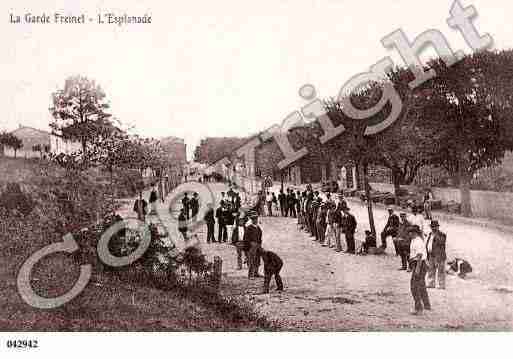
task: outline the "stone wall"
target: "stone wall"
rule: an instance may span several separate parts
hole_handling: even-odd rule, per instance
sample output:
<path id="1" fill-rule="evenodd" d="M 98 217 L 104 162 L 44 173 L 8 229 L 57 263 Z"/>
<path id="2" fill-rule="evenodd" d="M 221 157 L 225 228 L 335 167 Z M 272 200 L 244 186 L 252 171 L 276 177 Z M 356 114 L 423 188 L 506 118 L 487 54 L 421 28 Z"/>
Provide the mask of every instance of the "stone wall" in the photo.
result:
<path id="1" fill-rule="evenodd" d="M 501 192 L 474 190 L 471 190 L 471 205 L 473 216 L 498 219 L 505 219 L 509 220 L 513 219 L 513 192 Z M 456 188 L 431 187 L 435 199 L 441 199 L 443 204 L 444 204 L 450 201 L 461 202 L 460 191 Z M 371 187 L 376 190 L 383 191 L 394 192 L 393 185 L 389 184 L 372 182 Z M 401 187 L 410 190 L 415 190 L 419 187 L 413 186 L 403 186 Z"/>

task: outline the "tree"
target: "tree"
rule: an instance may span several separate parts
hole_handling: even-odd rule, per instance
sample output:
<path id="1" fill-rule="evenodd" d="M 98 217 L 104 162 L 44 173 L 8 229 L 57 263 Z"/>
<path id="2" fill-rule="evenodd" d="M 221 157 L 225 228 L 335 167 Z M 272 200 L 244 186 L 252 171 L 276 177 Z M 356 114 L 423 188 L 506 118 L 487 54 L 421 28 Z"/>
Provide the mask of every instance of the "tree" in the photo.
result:
<path id="1" fill-rule="evenodd" d="M 372 201 L 368 176 L 369 165 L 377 162 L 379 151 L 375 139 L 371 136 L 365 134 L 367 126 L 372 122 L 377 121 L 387 115 L 390 108 L 386 108 L 376 115 L 369 119 L 365 120 L 355 120 L 346 115 L 343 109 L 340 101 L 326 100 L 325 105 L 328 116 L 335 126 L 342 124 L 345 129 L 345 134 L 338 136 L 326 144 L 333 151 L 342 152 L 342 156 L 350 160 L 356 168 L 360 168 L 363 179 L 363 185 L 367 202 L 367 206 L 370 230 L 375 236 L 376 232 L 373 215 Z M 359 109 L 368 109 L 375 105 L 381 97 L 381 85 L 377 83 L 370 83 L 365 88 L 359 89 L 348 95 L 352 104 Z"/>
<path id="2" fill-rule="evenodd" d="M 446 169 L 456 178 L 460 188 L 461 198 L 461 211 L 464 216 L 471 216 L 470 184 L 475 173 L 480 169 L 500 163 L 506 151 L 513 149 L 512 129 L 513 101 L 513 56 L 511 51 L 495 52 L 486 51 L 469 55 L 449 68 L 441 59 L 432 60 L 428 65 L 436 71 L 437 76 L 422 85 L 430 90 L 429 100 L 418 111 L 423 120 L 424 127 L 436 128 L 437 132 L 431 139 L 436 152 L 430 161 Z"/>
<path id="3" fill-rule="evenodd" d="M 249 138 L 227 137 L 210 137 L 202 140 L 201 141 L 200 145 L 195 148 L 194 155 L 194 161 L 197 162 L 211 164 L 225 157 L 230 157 L 233 151 L 244 144 Z"/>
<path id="4" fill-rule="evenodd" d="M 102 138 L 105 134 L 105 129 L 112 127 L 108 119 L 111 115 L 105 112 L 110 107 L 106 101 L 106 95 L 100 86 L 93 81 L 81 76 L 73 76 L 66 79 L 63 89 L 52 94 L 52 104 L 50 111 L 54 119 L 49 125 L 55 131 L 62 135 L 64 139 L 81 142 L 82 148 L 82 152 L 86 155 L 88 148 L 88 144 Z"/>
<path id="5" fill-rule="evenodd" d="M 391 170 L 397 205 L 399 201 L 400 185 L 411 184 L 414 180 L 420 167 L 429 163 L 429 159 L 433 156 L 434 150 L 432 143 L 433 134 L 438 129 L 421 124 L 423 118 L 416 113 L 417 108 L 424 106 L 429 97 L 425 95 L 427 89 L 411 90 L 408 85 L 415 77 L 409 68 L 397 68 L 387 73 L 388 80 L 392 82 L 403 103 L 403 109 L 397 120 L 385 130 L 375 135 L 376 146 L 379 150 L 378 155 L 375 159 L 376 164 L 381 165 Z"/>
<path id="6" fill-rule="evenodd" d="M 16 159 L 17 155 L 17 151 L 23 148 L 23 141 L 19 138 L 11 133 L 9 133 L 3 132 L 0 136 L 0 143 L 2 146 L 6 146 L 12 148 L 14 151 L 14 156 Z"/>

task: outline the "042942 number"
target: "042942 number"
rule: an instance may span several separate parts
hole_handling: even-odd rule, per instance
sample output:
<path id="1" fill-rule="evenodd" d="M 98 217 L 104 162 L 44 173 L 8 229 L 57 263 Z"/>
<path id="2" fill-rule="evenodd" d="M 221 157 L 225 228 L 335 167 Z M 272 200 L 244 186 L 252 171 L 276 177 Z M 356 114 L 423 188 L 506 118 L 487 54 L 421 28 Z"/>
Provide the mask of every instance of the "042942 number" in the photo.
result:
<path id="1" fill-rule="evenodd" d="M 38 342 L 38 340 L 7 340 L 6 344 L 7 348 L 16 349 L 34 349 L 39 347 Z"/>

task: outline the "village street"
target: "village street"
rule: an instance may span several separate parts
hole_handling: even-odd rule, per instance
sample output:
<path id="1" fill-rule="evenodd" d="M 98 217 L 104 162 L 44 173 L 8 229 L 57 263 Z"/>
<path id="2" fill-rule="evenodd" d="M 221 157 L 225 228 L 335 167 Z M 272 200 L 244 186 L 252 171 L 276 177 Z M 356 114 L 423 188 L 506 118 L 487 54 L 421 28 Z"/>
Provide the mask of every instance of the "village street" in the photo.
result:
<path id="1" fill-rule="evenodd" d="M 277 217 L 259 217 L 263 233 L 263 247 L 279 254 L 285 263 L 282 272 L 286 292 L 277 293 L 272 282 L 270 295 L 261 295 L 263 279 L 248 280 L 246 268 L 240 271 L 236 269 L 236 255 L 234 247 L 229 244 L 205 244 L 206 232 L 204 226 L 197 230 L 202 249 L 210 259 L 217 255 L 223 259 L 223 290 L 226 295 L 242 296 L 254 304 L 258 310 L 270 319 L 278 321 L 283 329 L 294 330 L 406 330 L 412 328 L 431 330 L 465 329 L 498 330 L 511 329 L 513 325 L 513 267 L 511 261 L 513 257 L 513 241 L 510 235 L 482 227 L 441 222 L 442 230 L 448 234 L 447 252 L 449 258 L 460 256 L 469 260 L 475 269 L 466 281 L 454 276 L 447 276 L 447 290 L 429 289 L 433 310 L 420 317 L 410 315 L 414 303 L 410 294 L 410 273 L 399 271 L 400 259 L 391 253 L 385 256 L 358 256 L 335 252 L 314 242 L 308 234 L 297 229 L 296 219 Z M 358 221 L 357 239 L 362 238 L 364 229 L 368 228 L 366 208 L 356 202 L 349 202 L 350 206 Z M 375 209 L 375 219 L 378 232 L 384 226 L 386 215 L 384 210 Z M 219 200 L 219 192 L 228 190 L 223 184 L 209 184 Z"/>

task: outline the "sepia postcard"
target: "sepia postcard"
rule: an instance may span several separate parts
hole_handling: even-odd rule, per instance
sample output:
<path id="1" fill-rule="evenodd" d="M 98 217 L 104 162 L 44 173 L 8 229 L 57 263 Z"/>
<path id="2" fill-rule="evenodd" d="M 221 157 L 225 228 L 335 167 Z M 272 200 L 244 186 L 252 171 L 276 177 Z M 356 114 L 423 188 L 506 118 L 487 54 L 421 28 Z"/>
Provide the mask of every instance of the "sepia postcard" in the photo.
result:
<path id="1" fill-rule="evenodd" d="M 1 52 L 0 121 L 0 355 L 84 355 L 89 352 L 139 357 L 150 353 L 194 356 L 216 355 L 215 347 L 227 352 L 220 355 L 308 357 L 326 355 L 384 356 L 415 355 L 479 356 L 500 353 L 513 328 L 513 47 L 512 6 L 508 1 L 460 0 L 301 0 L 221 1 L 79 0 L 17 1 L 3 0 L 0 5 Z"/>

